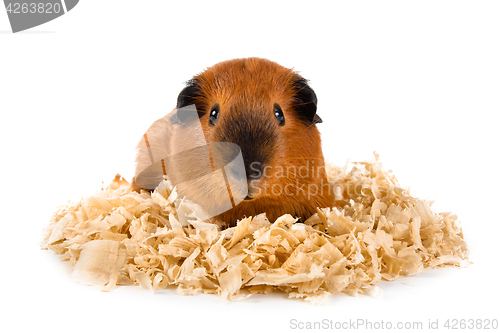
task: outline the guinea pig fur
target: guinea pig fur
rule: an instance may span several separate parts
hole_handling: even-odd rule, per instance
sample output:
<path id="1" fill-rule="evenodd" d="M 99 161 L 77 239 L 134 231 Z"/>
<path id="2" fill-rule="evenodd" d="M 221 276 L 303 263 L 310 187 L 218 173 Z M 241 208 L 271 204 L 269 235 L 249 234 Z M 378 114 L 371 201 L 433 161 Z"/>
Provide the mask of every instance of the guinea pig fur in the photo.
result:
<path id="1" fill-rule="evenodd" d="M 202 206 L 219 204 L 218 199 L 229 190 L 232 205 L 211 220 L 232 227 L 242 218 L 265 213 L 271 222 L 287 213 L 304 221 L 316 212 L 317 207 L 328 207 L 333 205 L 332 189 L 327 181 L 320 134 L 316 126 L 322 120 L 316 115 L 317 97 L 305 79 L 292 70 L 265 59 L 257 58 L 245 58 L 221 62 L 193 77 L 179 95 L 176 108 L 170 116 L 155 122 L 158 149 L 163 150 L 163 156 L 172 156 L 188 146 L 191 139 L 186 140 L 185 133 L 181 138 L 177 131 L 181 129 L 183 119 L 175 110 L 195 105 L 201 127 L 200 133 L 187 136 L 196 140 L 196 134 L 210 146 L 218 142 L 231 143 L 239 147 L 243 158 L 245 189 L 216 186 L 212 181 L 197 177 L 201 180 L 185 189 L 186 196 L 196 203 L 200 193 L 209 194 L 210 202 L 198 202 Z M 200 175 L 199 164 L 195 160 L 203 154 L 194 149 L 184 158 L 165 159 L 149 171 L 150 185 L 146 187 L 137 181 L 149 157 L 144 144 L 138 146 L 137 165 L 133 185 L 136 190 L 143 188 L 151 190 L 161 181 L 163 174 L 178 179 L 193 179 Z M 224 175 L 226 183 L 231 175 Z M 245 196 L 240 200 L 235 200 L 239 195 Z M 210 156 L 213 170 L 214 157 Z M 179 184 L 182 190 L 182 180 Z"/>

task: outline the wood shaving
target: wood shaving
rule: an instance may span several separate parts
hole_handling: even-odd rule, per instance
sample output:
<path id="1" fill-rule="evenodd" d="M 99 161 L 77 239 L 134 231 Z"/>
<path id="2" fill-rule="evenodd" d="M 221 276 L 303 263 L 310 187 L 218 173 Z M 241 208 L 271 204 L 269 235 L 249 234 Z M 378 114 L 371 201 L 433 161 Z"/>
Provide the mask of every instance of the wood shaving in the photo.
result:
<path id="1" fill-rule="evenodd" d="M 402 275 L 412 275 L 433 267 L 445 265 L 462 266 L 468 265 L 468 250 L 456 215 L 449 213 L 433 213 L 428 202 L 412 196 L 409 191 L 400 187 L 393 173 L 383 171 L 377 155 L 375 161 L 347 164 L 343 167 L 327 165 L 328 178 L 334 188 L 335 200 L 333 207 L 320 209 L 302 224 L 290 215 L 285 215 L 274 221 L 269 221 L 264 214 L 242 219 L 235 227 L 223 230 L 219 225 L 204 222 L 196 217 L 196 208 L 180 199 L 165 180 L 152 194 L 132 192 L 130 184 L 118 175 L 107 188 L 78 202 L 60 208 L 54 215 L 49 226 L 45 230 L 42 248 L 52 250 L 74 265 L 74 278 L 81 283 L 109 290 L 117 285 L 134 284 L 156 291 L 174 285 L 181 295 L 190 295 L 201 293 L 218 294 L 225 299 L 234 300 L 244 298 L 256 293 L 268 293 L 274 290 L 284 291 L 291 297 L 304 299 L 313 303 L 323 303 L 339 292 L 351 294 L 370 294 L 377 291 L 376 285 L 381 279 L 391 281 Z"/>

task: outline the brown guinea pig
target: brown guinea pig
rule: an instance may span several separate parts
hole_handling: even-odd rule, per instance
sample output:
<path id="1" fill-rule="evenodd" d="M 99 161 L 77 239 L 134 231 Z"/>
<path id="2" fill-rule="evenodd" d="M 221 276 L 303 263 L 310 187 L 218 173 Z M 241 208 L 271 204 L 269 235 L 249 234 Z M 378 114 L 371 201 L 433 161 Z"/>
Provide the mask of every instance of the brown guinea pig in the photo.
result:
<path id="1" fill-rule="evenodd" d="M 210 213 L 206 216 L 231 226 L 244 217 L 265 213 L 271 222 L 284 214 L 290 214 L 304 221 L 316 212 L 316 207 L 327 207 L 333 205 L 333 196 L 326 177 L 320 134 L 316 126 L 322 120 L 316 115 L 317 97 L 305 79 L 293 71 L 269 60 L 258 58 L 245 58 L 221 62 L 209 68 L 189 81 L 178 97 L 176 109 L 170 114 L 154 123 L 138 146 L 137 165 L 134 181 L 135 188 L 154 189 L 165 173 L 182 194 Z"/>

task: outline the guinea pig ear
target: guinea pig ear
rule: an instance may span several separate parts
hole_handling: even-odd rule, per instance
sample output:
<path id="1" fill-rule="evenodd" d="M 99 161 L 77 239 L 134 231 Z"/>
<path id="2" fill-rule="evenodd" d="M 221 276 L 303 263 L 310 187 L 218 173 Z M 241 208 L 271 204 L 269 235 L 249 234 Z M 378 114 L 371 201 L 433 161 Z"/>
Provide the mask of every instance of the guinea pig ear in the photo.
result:
<path id="1" fill-rule="evenodd" d="M 170 121 L 176 124 L 185 123 L 191 112 L 186 112 L 194 110 L 191 108 L 186 108 L 191 105 L 196 105 L 196 100 L 199 95 L 200 97 L 200 87 L 198 81 L 193 79 L 188 81 L 186 87 L 182 90 L 178 96 L 176 105 L 177 111 L 175 115 L 170 118 Z"/>
<path id="2" fill-rule="evenodd" d="M 307 84 L 307 80 L 299 76 L 295 82 L 296 94 L 295 96 L 296 100 L 295 108 L 301 117 L 306 120 L 314 124 L 322 122 L 321 118 L 316 115 L 317 105 L 317 98 L 315 93 L 311 87 Z"/>

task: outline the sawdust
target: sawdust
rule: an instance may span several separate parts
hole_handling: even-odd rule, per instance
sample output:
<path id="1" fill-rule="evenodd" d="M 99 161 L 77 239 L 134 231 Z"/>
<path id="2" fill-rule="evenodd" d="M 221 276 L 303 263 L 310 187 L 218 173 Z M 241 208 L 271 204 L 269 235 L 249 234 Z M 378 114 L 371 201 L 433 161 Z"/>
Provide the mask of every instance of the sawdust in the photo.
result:
<path id="1" fill-rule="evenodd" d="M 310 218 L 302 224 L 290 215 L 285 215 L 274 221 L 269 221 L 264 214 L 243 219 L 235 227 L 223 230 L 217 225 L 204 222 L 196 218 L 196 207 L 179 197 L 166 180 L 152 193 L 131 191 L 129 183 L 118 175 L 107 188 L 93 195 L 58 209 L 45 231 L 42 248 L 51 250 L 61 255 L 61 260 L 69 260 L 74 267 L 73 277 L 79 282 L 109 291 L 117 285 L 136 284 L 156 291 L 174 285 L 180 294 L 189 295 L 200 293 L 218 294 L 223 298 L 233 300 L 244 298 L 256 293 L 268 293 L 274 290 L 285 291 L 290 297 L 301 298 L 316 303 L 325 302 L 338 291 L 352 295 L 373 293 L 379 280 L 393 280 L 402 275 L 412 275 L 433 267 L 444 265 L 465 266 L 468 262 L 468 252 L 457 216 L 450 213 L 433 213 L 429 202 L 412 196 L 409 191 L 400 187 L 393 173 L 383 171 L 377 155 L 375 161 L 347 164 L 343 167 L 327 165 L 328 179 L 334 188 L 335 200 L 333 207 L 320 209 Z"/>

